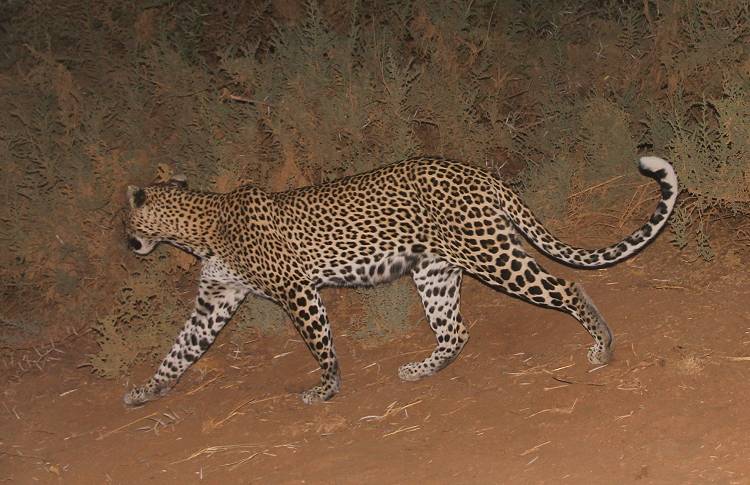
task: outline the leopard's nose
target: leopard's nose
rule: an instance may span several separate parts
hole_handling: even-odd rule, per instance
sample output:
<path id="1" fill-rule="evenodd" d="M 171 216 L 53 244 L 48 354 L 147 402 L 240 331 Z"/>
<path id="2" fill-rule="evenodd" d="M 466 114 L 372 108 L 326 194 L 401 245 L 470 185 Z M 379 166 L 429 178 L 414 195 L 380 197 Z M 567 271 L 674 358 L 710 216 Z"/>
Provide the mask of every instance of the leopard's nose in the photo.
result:
<path id="1" fill-rule="evenodd" d="M 128 240 L 128 244 L 129 248 L 136 251 L 141 249 L 142 248 L 142 244 L 137 238 L 133 237 L 129 237 Z"/>

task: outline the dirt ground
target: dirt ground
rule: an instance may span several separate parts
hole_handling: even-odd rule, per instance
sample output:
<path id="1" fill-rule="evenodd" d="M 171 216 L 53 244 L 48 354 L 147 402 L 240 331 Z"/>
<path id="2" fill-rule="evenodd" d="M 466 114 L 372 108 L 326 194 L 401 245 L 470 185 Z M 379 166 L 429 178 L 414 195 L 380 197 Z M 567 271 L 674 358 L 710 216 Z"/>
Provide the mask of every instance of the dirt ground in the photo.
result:
<path id="1" fill-rule="evenodd" d="M 432 335 L 424 321 L 405 337 L 367 347 L 347 335 L 350 316 L 339 302 L 341 289 L 326 291 L 343 371 L 343 389 L 331 402 L 306 407 L 295 394 L 317 381 L 314 361 L 291 331 L 277 337 L 255 339 L 236 349 L 225 334 L 167 397 L 137 409 L 124 409 L 120 400 L 130 382 L 98 379 L 79 366 L 87 349 L 84 339 L 62 348 L 61 360 L 4 387 L 0 400 L 0 483 L 379 483 L 676 483 L 750 483 L 750 414 L 747 403 L 750 393 L 750 312 L 746 254 L 731 251 L 721 256 L 721 264 L 684 263 L 663 237 L 640 256 L 607 270 L 581 271 L 561 267 L 540 258 L 548 269 L 583 283 L 616 334 L 616 357 L 607 367 L 593 368 L 585 359 L 589 336 L 569 316 L 509 298 L 467 278 L 463 290 L 463 314 L 471 326 L 471 340 L 458 360 L 436 376 L 416 383 L 401 382 L 395 373 L 399 364 L 424 357 L 432 348 Z M 143 366 L 134 375 L 144 380 L 153 369 Z"/>

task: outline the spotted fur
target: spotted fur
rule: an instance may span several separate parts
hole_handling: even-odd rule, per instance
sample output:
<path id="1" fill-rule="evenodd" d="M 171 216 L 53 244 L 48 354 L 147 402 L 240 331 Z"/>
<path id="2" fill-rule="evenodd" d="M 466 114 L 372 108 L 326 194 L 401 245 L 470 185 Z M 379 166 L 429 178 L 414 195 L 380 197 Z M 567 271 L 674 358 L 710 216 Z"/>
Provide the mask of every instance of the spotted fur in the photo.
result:
<path id="1" fill-rule="evenodd" d="M 340 388 L 340 372 L 328 318 L 318 290 L 326 286 L 371 286 L 411 274 L 438 342 L 430 357 L 400 366 L 399 377 L 410 382 L 433 374 L 456 358 L 470 337 L 459 310 L 461 275 L 466 272 L 493 287 L 536 304 L 566 312 L 578 320 L 595 340 L 587 355 L 594 365 L 610 361 L 614 337 L 604 320 L 581 286 L 549 274 L 522 248 L 521 235 L 552 258 L 572 266 L 594 268 L 614 264 L 633 254 L 656 237 L 672 211 L 678 191 L 677 180 L 670 164 L 656 157 L 641 158 L 641 171 L 659 182 L 662 198 L 650 220 L 624 240 L 604 249 L 590 250 L 572 247 L 551 236 L 512 190 L 499 179 L 479 168 L 439 158 L 413 158 L 362 174 L 311 187 L 273 194 L 249 185 L 224 194 L 190 191 L 183 180 L 127 190 L 130 207 L 127 224 L 129 246 L 138 254 L 148 254 L 158 242 L 167 242 L 194 254 L 203 261 L 196 305 L 171 349 L 149 382 L 125 395 L 125 404 L 138 405 L 165 394 L 193 362 L 200 358 L 249 292 L 276 301 L 288 314 L 323 371 L 319 384 L 301 395 L 306 403 L 330 399 Z"/>

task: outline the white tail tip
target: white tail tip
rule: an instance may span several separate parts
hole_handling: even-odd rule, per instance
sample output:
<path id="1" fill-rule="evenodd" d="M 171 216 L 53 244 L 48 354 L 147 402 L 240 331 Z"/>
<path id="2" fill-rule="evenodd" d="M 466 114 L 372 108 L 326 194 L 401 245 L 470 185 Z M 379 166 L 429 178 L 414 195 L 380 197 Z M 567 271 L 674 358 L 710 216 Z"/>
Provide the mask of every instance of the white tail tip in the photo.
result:
<path id="1" fill-rule="evenodd" d="M 669 163 L 665 160 L 659 157 L 653 156 L 645 156 L 640 158 L 640 164 L 641 168 L 651 172 L 655 172 L 659 170 L 671 167 Z"/>

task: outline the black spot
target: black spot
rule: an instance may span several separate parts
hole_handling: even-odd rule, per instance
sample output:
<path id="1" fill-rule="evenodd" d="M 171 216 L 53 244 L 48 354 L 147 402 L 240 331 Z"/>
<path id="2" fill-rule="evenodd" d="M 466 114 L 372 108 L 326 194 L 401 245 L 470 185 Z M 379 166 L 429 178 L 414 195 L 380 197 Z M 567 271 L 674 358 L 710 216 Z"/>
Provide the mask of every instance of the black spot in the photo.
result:
<path id="1" fill-rule="evenodd" d="M 529 269 L 526 269 L 524 272 L 524 276 L 526 280 L 528 283 L 532 283 L 536 281 L 536 277 L 533 274 Z"/>
<path id="2" fill-rule="evenodd" d="M 651 216 L 650 221 L 650 223 L 655 225 L 660 223 L 663 219 L 664 218 L 663 215 L 656 213 L 655 213 Z"/>
<path id="3" fill-rule="evenodd" d="M 662 199 L 668 199 L 673 196 L 672 195 L 672 186 L 665 182 L 661 184 L 661 195 Z"/>

